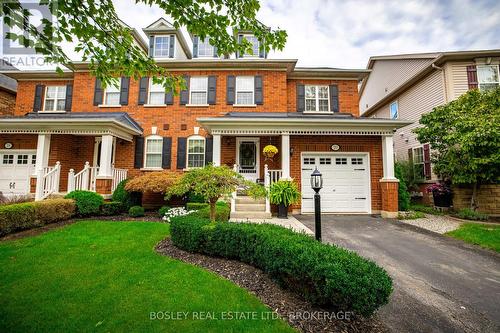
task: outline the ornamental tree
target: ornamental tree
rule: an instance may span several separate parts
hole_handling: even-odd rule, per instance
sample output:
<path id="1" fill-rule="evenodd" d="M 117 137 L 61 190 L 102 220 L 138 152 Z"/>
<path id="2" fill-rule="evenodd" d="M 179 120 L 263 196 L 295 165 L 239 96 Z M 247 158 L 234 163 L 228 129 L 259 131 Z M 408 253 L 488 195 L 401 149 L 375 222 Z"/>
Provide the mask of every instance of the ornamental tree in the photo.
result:
<path id="1" fill-rule="evenodd" d="M 444 179 L 449 180 L 454 184 L 469 184 L 473 186 L 473 192 L 470 205 L 472 210 L 477 208 L 477 189 L 480 184 L 489 183 L 498 183 L 500 175 L 500 87 L 493 90 L 482 92 L 478 90 L 471 90 L 457 99 L 445 105 L 434 108 L 432 112 L 423 115 L 420 121 L 422 127 L 415 129 L 419 141 L 423 143 L 430 143 L 432 150 L 431 160 L 434 164 L 434 169 L 437 175 Z"/>
<path id="2" fill-rule="evenodd" d="M 30 23 L 31 13 L 20 4 L 19 0 L 11 0 L 0 3 L 0 15 L 7 26 L 22 30 L 18 33 L 12 31 L 6 34 L 6 38 L 15 41 L 26 47 L 34 48 L 37 53 L 43 55 L 47 61 L 58 64 L 57 70 L 62 74 L 61 66 L 71 69 L 75 67 L 61 45 L 65 42 L 75 43 L 75 51 L 82 55 L 82 61 L 90 61 L 90 70 L 105 86 L 110 83 L 117 84 L 115 77 L 128 76 L 137 79 L 143 76 L 154 76 L 153 81 L 164 85 L 166 89 L 176 91 L 177 87 L 185 85 L 182 77 L 172 75 L 164 68 L 159 66 L 140 49 L 134 41 L 131 29 L 118 18 L 112 0 L 87 1 L 73 0 L 39 0 L 40 5 L 47 6 L 55 18 L 54 22 L 44 17 L 39 28 Z M 233 37 L 233 30 L 240 29 L 251 31 L 258 39 L 261 45 L 267 52 L 271 49 L 283 49 L 287 36 L 286 31 L 269 29 L 255 18 L 260 7 L 259 0 L 192 0 L 188 1 L 136 0 L 137 4 L 160 7 L 171 20 L 174 27 L 185 26 L 189 32 L 203 38 L 208 37 L 211 44 L 215 46 L 220 54 L 226 55 L 237 52 L 252 53 L 252 44 L 245 39 L 239 41 Z"/>

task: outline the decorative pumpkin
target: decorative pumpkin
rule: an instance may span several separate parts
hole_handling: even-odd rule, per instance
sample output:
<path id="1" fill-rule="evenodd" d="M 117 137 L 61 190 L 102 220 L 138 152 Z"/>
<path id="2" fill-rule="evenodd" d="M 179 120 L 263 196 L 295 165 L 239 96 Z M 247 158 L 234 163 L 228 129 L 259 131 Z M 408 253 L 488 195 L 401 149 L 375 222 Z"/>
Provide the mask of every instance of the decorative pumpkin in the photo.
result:
<path id="1" fill-rule="evenodd" d="M 273 145 L 268 145 L 263 148 L 263 153 L 266 158 L 272 158 L 278 153 L 278 149 Z"/>

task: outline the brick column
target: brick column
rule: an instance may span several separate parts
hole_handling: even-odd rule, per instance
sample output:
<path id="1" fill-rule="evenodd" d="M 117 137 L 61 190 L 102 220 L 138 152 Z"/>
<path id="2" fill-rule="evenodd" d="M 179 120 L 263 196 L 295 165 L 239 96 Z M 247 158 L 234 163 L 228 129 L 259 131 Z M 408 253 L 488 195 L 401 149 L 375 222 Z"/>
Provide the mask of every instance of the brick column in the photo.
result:
<path id="1" fill-rule="evenodd" d="M 107 195 L 112 194 L 111 187 L 112 189 L 112 179 L 110 178 L 97 178 L 96 181 L 96 192 L 103 195 Z"/>
<path id="2" fill-rule="evenodd" d="M 37 177 L 35 176 L 30 176 L 30 180 L 29 178 L 30 184 L 30 192 L 28 193 L 34 193 L 32 194 L 36 193 L 36 189 Z"/>
<path id="3" fill-rule="evenodd" d="M 392 180 L 380 179 L 381 191 L 381 199 L 382 203 L 381 216 L 384 218 L 396 218 L 398 214 L 398 194 L 399 180 L 395 179 L 396 180 Z"/>

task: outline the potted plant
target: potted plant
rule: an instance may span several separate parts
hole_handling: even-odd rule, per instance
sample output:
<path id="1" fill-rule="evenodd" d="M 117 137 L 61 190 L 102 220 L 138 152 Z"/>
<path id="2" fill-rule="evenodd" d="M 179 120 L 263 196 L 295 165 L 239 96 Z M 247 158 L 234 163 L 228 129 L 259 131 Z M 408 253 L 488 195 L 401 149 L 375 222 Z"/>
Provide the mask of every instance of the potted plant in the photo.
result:
<path id="1" fill-rule="evenodd" d="M 288 218 L 288 207 L 293 204 L 299 202 L 300 198 L 300 192 L 297 187 L 296 183 L 291 180 L 279 180 L 271 185 L 269 192 L 269 199 L 272 204 L 278 205 L 278 218 Z"/>
<path id="2" fill-rule="evenodd" d="M 278 149 L 274 145 L 268 144 L 270 145 L 266 145 L 263 149 L 263 154 L 266 158 L 271 159 L 278 153 Z"/>
<path id="3" fill-rule="evenodd" d="M 434 202 L 434 206 L 439 207 L 449 208 L 451 206 L 452 202 L 452 192 L 450 186 L 444 183 L 437 183 L 427 186 L 426 190 L 428 193 L 432 193 Z"/>

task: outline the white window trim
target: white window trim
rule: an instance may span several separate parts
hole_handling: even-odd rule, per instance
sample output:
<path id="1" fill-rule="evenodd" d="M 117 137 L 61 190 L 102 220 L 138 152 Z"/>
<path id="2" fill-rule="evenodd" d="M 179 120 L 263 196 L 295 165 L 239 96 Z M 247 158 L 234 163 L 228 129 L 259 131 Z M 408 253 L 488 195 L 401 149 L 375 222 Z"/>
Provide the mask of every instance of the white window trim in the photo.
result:
<path id="1" fill-rule="evenodd" d="M 482 83 L 480 80 L 479 75 L 477 75 L 478 89 L 481 90 L 481 84 L 497 84 L 495 85 L 500 86 L 500 70 L 499 65 L 488 65 L 485 64 L 481 65 L 477 65 L 477 72 L 479 72 L 479 68 L 484 67 L 493 67 L 496 71 L 497 73 L 497 77 L 499 81 L 493 82 L 484 82 Z"/>
<path id="2" fill-rule="evenodd" d="M 189 100 L 187 105 L 185 105 L 191 107 L 195 106 L 199 106 L 203 107 L 204 106 L 208 106 L 208 76 L 193 76 L 190 78 L 189 95 Z M 206 79 L 206 90 L 193 90 L 191 86 L 193 78 L 202 78 Z M 192 103 L 191 97 L 193 92 L 204 92 L 206 93 L 205 98 L 205 103 L 201 103 L 197 104 L 196 103 Z"/>
<path id="3" fill-rule="evenodd" d="M 308 87 L 315 87 L 316 91 L 315 103 L 316 109 L 315 111 L 307 110 L 306 109 L 307 105 L 306 100 L 309 98 L 306 98 L 304 93 L 304 113 L 326 114 L 332 114 L 331 107 L 330 102 L 331 104 L 330 97 L 330 93 L 329 88 L 331 88 L 327 85 L 305 85 L 304 88 L 305 89 Z M 319 94 L 319 87 L 325 87 L 327 88 L 327 92 L 328 98 L 327 97 L 328 103 L 328 111 L 319 111 L 319 99 L 320 101 Z"/>
<path id="4" fill-rule="evenodd" d="M 59 90 L 59 88 L 63 87 L 67 90 L 67 87 L 63 85 L 56 85 L 58 86 L 47 86 L 45 87 L 44 96 L 43 110 L 39 111 L 41 112 L 54 113 L 64 113 L 67 111 L 65 110 L 57 110 L 57 102 L 60 100 L 64 100 L 66 104 L 66 92 L 65 90 L 64 98 L 61 99 L 57 98 L 57 94 Z M 54 109 L 50 110 L 46 110 L 46 104 L 48 93 L 47 95 L 48 89 L 50 87 L 55 87 L 56 91 L 54 101 Z"/>
<path id="5" fill-rule="evenodd" d="M 243 57 L 252 58 L 259 58 L 260 56 L 260 50 L 261 44 L 259 40 L 257 38 L 257 43 L 258 47 L 257 50 L 258 50 L 256 54 L 249 54 L 245 53 L 241 56 Z M 256 38 L 255 35 L 251 34 L 242 34 L 243 38 L 250 37 L 252 37 Z"/>
<path id="6" fill-rule="evenodd" d="M 422 169 L 424 172 L 425 174 L 425 159 L 423 146 L 412 147 L 412 162 L 411 160 L 413 167 L 413 177 L 416 177 L 415 170 L 416 169 L 415 166 L 418 165 L 422 165 Z M 417 156 L 416 151 L 416 150 L 421 149 L 422 151 L 422 162 L 418 162 L 414 161 L 417 159 L 415 157 Z M 425 178 L 425 175 L 420 175 L 424 178 Z"/>
<path id="7" fill-rule="evenodd" d="M 210 44 L 208 35 L 203 41 L 198 35 L 198 42 L 197 57 L 200 58 L 214 58 L 214 46 Z M 200 55 L 199 51 L 200 49 L 200 47 L 199 47 L 202 41 L 204 42 L 206 39 L 208 43 L 212 48 L 212 54 L 210 55 Z"/>
<path id="8" fill-rule="evenodd" d="M 206 142 L 206 138 L 202 136 L 198 135 L 194 135 L 187 138 L 186 149 L 186 170 L 200 168 L 204 166 L 205 166 Z M 204 141 L 203 158 L 203 166 L 199 167 L 190 167 L 189 164 L 189 142 L 192 140 L 202 140 Z M 200 155 L 202 153 L 190 153 L 192 154 L 196 154 Z"/>
<path id="9" fill-rule="evenodd" d="M 252 107 L 256 106 L 255 101 L 255 77 L 253 76 L 237 76 L 235 79 L 235 104 L 233 104 L 233 106 L 240 107 Z M 249 92 L 251 91 L 243 90 L 240 91 L 238 88 L 237 79 L 238 77 L 243 78 L 250 78 L 254 81 L 252 81 L 253 89 L 251 90 L 252 96 L 252 103 L 250 104 L 239 104 L 237 103 L 238 99 L 238 92 Z"/>
<path id="10" fill-rule="evenodd" d="M 153 79 L 150 77 L 148 81 L 149 81 L 148 86 L 147 99 L 147 103 L 143 105 L 146 107 L 159 106 L 165 106 L 165 90 L 163 87 L 163 103 L 159 104 L 152 104 L 151 101 L 151 94 L 152 92 L 157 93 L 161 91 L 153 91 L 152 89 L 154 82 L 153 84 Z"/>
<path id="11" fill-rule="evenodd" d="M 154 35 L 154 40 L 153 53 L 152 57 L 158 59 L 173 59 L 175 58 L 177 44 L 174 40 L 173 56 L 172 58 L 170 56 L 170 38 L 172 38 L 172 35 L 168 34 L 162 34 L 160 35 Z M 156 39 L 159 37 L 168 37 L 168 46 L 167 51 L 168 49 L 168 55 L 166 56 L 157 56 L 155 55 L 156 47 Z M 175 35 L 173 35 L 173 38 L 175 38 Z"/>
<path id="12" fill-rule="evenodd" d="M 99 107 L 121 107 L 120 101 L 121 89 L 121 79 L 119 79 L 118 88 L 118 92 L 112 92 L 115 93 L 119 93 L 118 104 L 107 104 L 107 96 L 108 90 L 106 87 L 103 91 L 103 99 L 102 104 L 99 105 Z"/>
<path id="13" fill-rule="evenodd" d="M 144 147 L 143 165 L 142 169 L 147 170 L 163 170 L 162 166 L 158 167 L 149 167 L 146 165 L 148 152 L 147 151 L 148 140 L 158 140 L 158 139 L 162 141 L 162 148 L 159 154 L 161 156 L 162 156 L 163 146 L 163 139 L 161 136 L 157 135 L 150 135 L 145 138 Z M 154 154 L 158 155 L 158 153 L 151 153 L 149 154 Z"/>
<path id="14" fill-rule="evenodd" d="M 394 120 L 399 119 L 399 105 L 398 100 L 396 100 L 391 103 L 390 102 L 389 109 L 389 115 L 390 119 L 394 119 Z M 393 105 L 396 105 L 397 110 L 396 111 L 396 116 L 397 117 L 393 118 L 392 115 L 391 109 Z"/>

